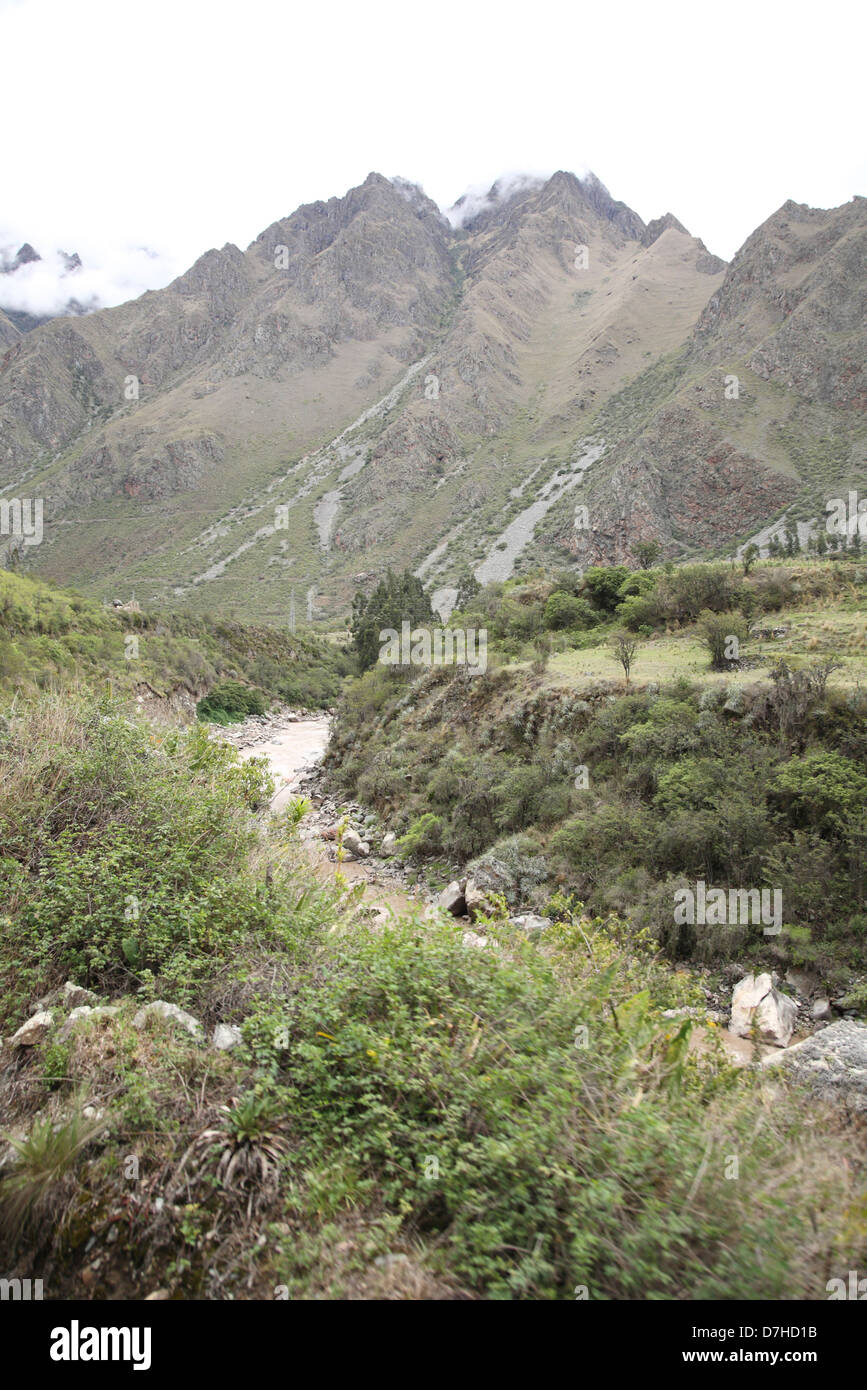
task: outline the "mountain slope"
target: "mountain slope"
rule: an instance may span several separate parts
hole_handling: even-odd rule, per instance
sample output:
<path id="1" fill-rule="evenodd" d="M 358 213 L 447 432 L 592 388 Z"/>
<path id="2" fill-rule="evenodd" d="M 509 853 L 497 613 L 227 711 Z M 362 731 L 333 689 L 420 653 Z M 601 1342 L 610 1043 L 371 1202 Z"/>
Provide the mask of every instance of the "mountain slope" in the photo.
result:
<path id="1" fill-rule="evenodd" d="M 822 213 L 787 205 L 747 242 L 729 270 L 670 214 L 646 225 L 597 180 L 559 172 L 547 181 L 524 181 L 467 206 L 451 225 L 417 187 L 374 174 L 344 197 L 312 204 L 273 224 L 248 247 L 210 251 L 172 285 L 119 308 L 46 324 L 11 345 L 0 361 L 0 485 L 8 495 L 45 496 L 45 540 L 23 557 L 53 577 L 104 595 L 117 572 L 151 603 L 240 610 L 258 619 L 283 622 L 295 589 L 314 619 L 344 613 L 353 589 L 389 565 L 412 565 L 446 601 L 458 574 L 469 565 L 489 579 L 543 559 L 621 558 L 639 536 L 659 535 L 669 554 L 724 545 L 767 520 L 825 473 L 857 464 L 856 454 L 823 450 L 824 438 L 854 439 L 863 409 L 863 380 L 856 368 L 864 290 L 865 200 Z M 588 507 L 590 529 L 576 532 L 572 519 L 579 500 Z M 740 374 L 740 400 L 724 399 L 725 376 Z"/>

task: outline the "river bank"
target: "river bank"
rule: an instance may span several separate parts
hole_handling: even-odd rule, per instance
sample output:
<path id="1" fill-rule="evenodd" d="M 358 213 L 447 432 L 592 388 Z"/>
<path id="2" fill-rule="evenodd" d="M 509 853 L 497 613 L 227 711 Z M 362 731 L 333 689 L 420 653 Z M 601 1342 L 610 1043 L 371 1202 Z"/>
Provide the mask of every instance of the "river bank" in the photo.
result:
<path id="1" fill-rule="evenodd" d="M 242 758 L 266 757 L 276 784 L 270 810 L 281 812 L 295 796 L 306 796 L 311 806 L 300 825 L 300 839 L 319 882 L 333 882 L 338 870 L 346 884 L 363 886 L 360 897 L 372 920 L 384 920 L 392 914 L 435 910 L 437 896 L 426 887 L 408 883 L 405 867 L 390 854 L 377 853 L 383 837 L 373 815 L 359 804 L 340 801 L 326 787 L 320 767 L 329 743 L 332 713 L 283 710 L 248 720 L 220 731 L 220 736 L 237 748 Z M 710 1046 L 711 1034 L 721 1040 L 728 1057 L 738 1065 L 747 1065 L 758 1059 L 771 1062 L 781 1049 L 759 1043 L 757 1051 L 752 1041 L 729 1030 L 719 1009 L 722 1001 L 709 995 L 708 1024 L 696 1020 L 691 1041 L 692 1048 L 703 1050 Z M 355 829 L 360 840 L 369 845 L 369 852 L 360 858 L 344 852 L 339 859 L 334 827 L 343 815 Z M 465 939 L 470 943 L 485 944 L 466 921 Z M 791 1043 L 802 1042 L 809 1031 L 796 1030 Z"/>

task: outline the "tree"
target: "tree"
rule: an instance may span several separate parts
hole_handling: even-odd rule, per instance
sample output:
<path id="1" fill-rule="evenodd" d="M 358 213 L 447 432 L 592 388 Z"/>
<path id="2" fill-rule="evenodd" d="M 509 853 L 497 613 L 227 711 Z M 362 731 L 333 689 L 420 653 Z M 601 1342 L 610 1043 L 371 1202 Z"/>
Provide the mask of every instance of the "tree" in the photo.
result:
<path id="1" fill-rule="evenodd" d="M 598 615 L 585 599 L 573 596 L 560 590 L 553 590 L 545 605 L 543 616 L 544 626 L 549 629 L 586 628 L 599 621 Z"/>
<path id="2" fill-rule="evenodd" d="M 362 672 L 376 664 L 381 646 L 379 632 L 389 628 L 400 634 L 403 622 L 409 622 L 411 628 L 436 626 L 436 619 L 421 581 L 408 570 L 397 576 L 390 569 L 385 578 L 381 580 L 369 597 L 359 592 L 353 600 L 350 627 L 353 644 Z"/>
<path id="3" fill-rule="evenodd" d="M 711 658 L 711 667 L 715 670 L 727 670 L 739 660 L 741 643 L 747 641 L 748 627 L 742 615 L 734 612 L 716 613 L 706 609 L 700 614 L 698 625 L 700 639 L 707 648 Z"/>
<path id="4" fill-rule="evenodd" d="M 744 574 L 748 575 L 751 569 L 760 556 L 760 552 L 757 546 L 751 542 L 747 546 L 743 553 L 742 560 Z"/>
<path id="5" fill-rule="evenodd" d="M 456 608 L 460 611 L 464 610 L 480 591 L 481 586 L 472 571 L 468 568 L 461 573 L 458 579 L 457 590 Z"/>
<path id="6" fill-rule="evenodd" d="M 638 645 L 638 639 L 628 632 L 619 630 L 612 635 L 612 647 L 614 655 L 623 668 L 626 682 L 628 685 L 630 680 L 630 672 Z"/>
<path id="7" fill-rule="evenodd" d="M 598 607 L 608 612 L 613 612 L 620 599 L 620 587 L 629 576 L 629 571 L 625 566 L 607 567 L 594 566 L 587 569 L 584 575 L 584 586 Z"/>
<path id="8" fill-rule="evenodd" d="M 637 542 L 633 549 L 633 553 L 638 560 L 641 569 L 649 569 L 654 565 L 659 557 L 661 547 L 657 540 L 652 539 Z"/>

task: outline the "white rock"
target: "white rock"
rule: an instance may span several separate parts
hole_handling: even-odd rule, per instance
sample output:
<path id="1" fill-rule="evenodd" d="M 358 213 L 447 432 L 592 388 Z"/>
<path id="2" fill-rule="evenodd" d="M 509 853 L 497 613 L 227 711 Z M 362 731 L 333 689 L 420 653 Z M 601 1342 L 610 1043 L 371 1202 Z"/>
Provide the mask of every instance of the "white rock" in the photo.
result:
<path id="1" fill-rule="evenodd" d="M 230 1050 L 242 1042 L 242 1036 L 240 1028 L 235 1025 L 217 1024 L 214 1028 L 212 1036 L 212 1046 L 218 1050 Z"/>
<path id="2" fill-rule="evenodd" d="M 342 842 L 343 849 L 356 859 L 366 858 L 370 852 L 369 843 L 361 839 L 360 834 L 351 828 L 347 828 L 343 833 Z"/>
<path id="3" fill-rule="evenodd" d="M 470 878 L 467 882 L 465 890 L 466 911 L 472 920 L 481 915 L 489 916 L 492 911 L 492 907 L 485 894 L 484 890 L 478 885 L 474 879 Z"/>
<path id="4" fill-rule="evenodd" d="M 528 913 L 509 918 L 511 924 L 528 935 L 534 936 L 539 934 L 551 926 L 551 919 L 536 914 Z"/>
<path id="5" fill-rule="evenodd" d="M 465 946 L 479 949 L 488 947 L 490 943 L 487 938 L 476 933 L 470 930 L 465 930 L 462 935 L 462 941 Z"/>
<path id="6" fill-rule="evenodd" d="M 74 1009 L 77 1007 L 95 1004 L 97 1000 L 97 994 L 78 985 L 71 981 L 66 981 L 63 987 L 62 1000 L 63 1006 Z"/>
<path id="7" fill-rule="evenodd" d="M 204 1035 L 201 1023 L 191 1015 L 174 1004 L 164 1001 L 155 1001 L 141 1008 L 135 1015 L 132 1021 L 133 1027 L 140 1029 L 144 1027 L 150 1017 L 157 1017 L 177 1023 L 198 1041 L 203 1040 Z"/>
<path id="8" fill-rule="evenodd" d="M 830 1020 L 832 1016 L 832 1010 L 829 1000 L 825 998 L 819 998 L 813 1004 L 811 1008 L 811 1016 L 813 1020 L 819 1021 Z"/>
<path id="9" fill-rule="evenodd" d="M 383 838 L 381 847 L 383 855 L 390 855 L 394 853 L 397 841 L 397 836 L 392 832 L 387 832 Z"/>
<path id="10" fill-rule="evenodd" d="M 53 1015 L 51 1011 L 45 1010 L 32 1015 L 12 1036 L 9 1041 L 9 1045 L 13 1047 L 30 1046 L 42 1040 L 53 1026 Z"/>
<path id="11" fill-rule="evenodd" d="M 765 973 L 758 976 L 748 975 L 736 985 L 733 992 L 730 1031 L 737 1036 L 750 1037 L 754 1020 L 758 1027 L 760 1041 L 779 1047 L 786 1047 L 790 1040 L 796 1023 L 797 1009 L 795 1002 L 774 988 L 770 974 Z"/>
<path id="12" fill-rule="evenodd" d="M 104 1006 L 91 1007 L 87 1005 L 80 1005 L 72 1010 L 60 1030 L 59 1037 L 62 1041 L 67 1038 L 77 1022 L 85 1018 L 111 1017 L 117 1015 L 120 1010 L 115 1006 Z"/>

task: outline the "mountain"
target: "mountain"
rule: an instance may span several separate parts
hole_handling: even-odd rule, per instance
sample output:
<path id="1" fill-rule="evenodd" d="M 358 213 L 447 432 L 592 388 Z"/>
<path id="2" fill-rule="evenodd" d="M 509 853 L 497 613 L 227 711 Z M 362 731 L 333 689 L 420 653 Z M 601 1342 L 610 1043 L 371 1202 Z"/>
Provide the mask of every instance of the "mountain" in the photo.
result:
<path id="1" fill-rule="evenodd" d="M 11 290 L 12 278 L 25 266 L 42 262 L 42 258 L 30 243 L 25 242 L 13 255 L 10 249 L 0 249 L 0 275 L 7 278 L 0 281 L 0 348 L 16 340 L 18 336 L 28 333 L 57 316 L 75 316 L 89 312 L 98 307 L 98 300 L 94 298 L 85 305 L 73 296 L 60 308 L 50 313 L 35 313 L 26 308 L 14 307 L 21 300 L 17 294 L 18 280 Z M 71 254 L 59 249 L 56 254 L 59 280 L 63 280 L 82 268 L 82 261 L 77 252 Z M 10 335 L 9 326 L 15 331 Z"/>
<path id="2" fill-rule="evenodd" d="M 375 580 L 388 565 L 414 567 L 447 606 L 459 574 L 469 566 L 484 580 L 508 577 L 515 567 L 626 557 L 637 539 L 655 535 L 670 556 L 725 549 L 788 509 L 805 512 L 865 474 L 863 339 L 867 218 L 864 198 L 825 212 L 788 204 L 762 225 L 727 268 L 670 213 L 647 224 L 597 180 L 560 171 L 548 179 L 510 179 L 442 214 L 417 186 L 373 174 L 344 197 L 307 205 L 269 227 L 243 252 L 231 244 L 208 252 L 172 285 L 114 309 L 54 320 L 11 342 L 0 360 L 0 485 L 8 494 L 45 497 L 45 539 L 23 559 L 53 578 L 105 595 L 118 574 L 150 603 L 237 610 L 260 620 L 283 621 L 295 589 L 316 618 L 344 614 L 353 590 Z M 575 527 L 578 504 L 586 508 L 586 527 Z"/>
<path id="3" fill-rule="evenodd" d="M 0 349 L 10 345 L 20 337 L 20 331 L 7 314 L 0 310 Z"/>

